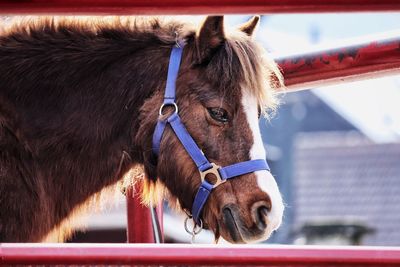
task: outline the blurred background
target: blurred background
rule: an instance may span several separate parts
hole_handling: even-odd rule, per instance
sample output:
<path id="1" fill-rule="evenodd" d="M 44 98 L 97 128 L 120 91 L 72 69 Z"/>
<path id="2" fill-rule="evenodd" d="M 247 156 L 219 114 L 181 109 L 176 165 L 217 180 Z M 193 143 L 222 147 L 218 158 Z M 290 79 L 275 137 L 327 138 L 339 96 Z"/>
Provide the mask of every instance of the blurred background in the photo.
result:
<path id="1" fill-rule="evenodd" d="M 400 234 L 397 228 L 400 224 L 400 79 L 399 75 L 384 78 L 314 89 L 295 93 L 287 93 L 282 99 L 283 103 L 274 119 L 270 122 L 261 122 L 261 128 L 271 167 L 287 204 L 283 225 L 268 242 L 306 244 L 400 245 Z M 339 46 L 367 36 L 400 33 L 400 13 L 350 13 L 348 14 L 317 14 L 264 16 L 259 34 L 260 39 L 271 52 L 277 54 L 293 54 L 328 46 Z"/>
<path id="2" fill-rule="evenodd" d="M 281 105 L 277 113 L 271 121 L 261 120 L 260 124 L 268 161 L 280 187 L 286 206 L 283 224 L 266 243 L 399 246 L 400 242 L 400 192 L 400 75 L 378 79 L 289 93 L 281 96 Z M 317 14 L 287 15 L 264 15 L 256 36 L 274 57 L 302 52 L 328 46 L 339 46 L 368 35 L 396 34 L 400 37 L 400 13 L 379 13 Z M 116 207 L 106 209 L 104 214 L 95 213 L 89 217 L 89 227 L 84 231 L 78 232 L 70 242 L 125 242 L 126 214 L 124 197 L 121 193 Z M 190 236 L 184 231 L 183 224 L 184 215 L 171 212 L 166 205 L 164 219 L 166 242 L 190 242 Z M 227 16 L 227 24 L 234 26 L 247 20 L 250 16 Z M 213 235 L 204 230 L 195 240 L 200 243 L 213 243 Z M 203 17 L 190 17 L 194 21 L 201 21 Z"/>
<path id="3" fill-rule="evenodd" d="M 262 133 L 273 173 L 278 181 L 287 206 L 283 225 L 268 242 L 304 244 L 325 244 L 400 245 L 400 234 L 397 228 L 400 224 L 400 123 L 400 76 L 384 78 L 314 89 L 295 93 L 287 93 L 282 99 L 283 103 L 274 119 L 270 122 L 261 122 Z M 315 46 L 320 47 L 342 45 L 368 35 L 392 34 L 396 30 L 400 34 L 400 13 L 350 13 L 348 14 L 317 14 L 264 16 L 260 33 L 261 40 L 272 53 L 281 54 L 301 53 L 302 50 L 313 50 Z"/>

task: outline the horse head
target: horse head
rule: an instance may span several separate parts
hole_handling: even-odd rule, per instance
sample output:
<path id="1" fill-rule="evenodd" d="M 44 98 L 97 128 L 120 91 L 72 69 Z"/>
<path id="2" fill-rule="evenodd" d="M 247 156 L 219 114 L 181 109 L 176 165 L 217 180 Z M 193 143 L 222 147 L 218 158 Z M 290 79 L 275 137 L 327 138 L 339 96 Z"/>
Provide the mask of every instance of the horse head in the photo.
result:
<path id="1" fill-rule="evenodd" d="M 160 184 L 168 189 L 172 203 L 176 199 L 181 208 L 191 213 L 197 200 L 200 188 L 205 180 L 211 187 L 206 199 L 202 199 L 205 203 L 198 212 L 197 222 L 212 230 L 217 238 L 221 236 L 230 242 L 241 243 L 260 241 L 268 238 L 272 232 L 278 228 L 281 223 L 284 208 L 281 196 L 274 178 L 266 167 L 258 168 L 246 173 L 240 172 L 236 173 L 234 179 L 222 180 L 216 172 L 203 172 L 188 151 L 181 139 L 173 126 L 167 122 L 173 113 L 178 115 L 181 123 L 205 158 L 216 167 L 218 173 L 225 167 L 244 162 L 265 162 L 266 154 L 260 133 L 259 124 L 260 114 L 273 106 L 272 88 L 280 74 L 273 62 L 265 58 L 263 49 L 253 40 L 252 35 L 260 17 L 255 17 L 231 33 L 224 29 L 223 16 L 209 16 L 194 34 L 177 37 L 177 46 L 181 46 L 181 58 L 173 85 L 175 89 L 173 104 L 165 105 L 165 85 L 154 93 L 144 104 L 140 111 L 140 128 L 136 136 L 136 143 L 141 144 L 148 189 Z M 159 141 L 156 156 L 153 147 L 154 132 L 158 121 L 165 122 Z"/>

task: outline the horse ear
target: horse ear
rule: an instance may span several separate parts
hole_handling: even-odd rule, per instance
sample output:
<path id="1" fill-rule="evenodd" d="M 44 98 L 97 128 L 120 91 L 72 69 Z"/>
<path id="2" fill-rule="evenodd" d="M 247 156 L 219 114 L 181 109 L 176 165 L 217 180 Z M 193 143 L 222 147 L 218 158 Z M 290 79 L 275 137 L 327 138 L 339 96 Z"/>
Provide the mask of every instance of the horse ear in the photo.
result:
<path id="1" fill-rule="evenodd" d="M 199 59 L 199 63 L 203 63 L 205 61 L 209 60 L 215 50 L 223 43 L 225 39 L 224 28 L 223 24 L 224 20 L 223 16 L 208 16 L 205 20 L 197 33 L 196 39 L 198 59 Z"/>
<path id="2" fill-rule="evenodd" d="M 249 36 L 253 36 L 252 35 L 255 29 L 258 25 L 260 20 L 260 16 L 256 15 L 258 16 L 253 16 L 250 20 L 240 26 L 239 29 L 240 30 L 245 33 Z"/>

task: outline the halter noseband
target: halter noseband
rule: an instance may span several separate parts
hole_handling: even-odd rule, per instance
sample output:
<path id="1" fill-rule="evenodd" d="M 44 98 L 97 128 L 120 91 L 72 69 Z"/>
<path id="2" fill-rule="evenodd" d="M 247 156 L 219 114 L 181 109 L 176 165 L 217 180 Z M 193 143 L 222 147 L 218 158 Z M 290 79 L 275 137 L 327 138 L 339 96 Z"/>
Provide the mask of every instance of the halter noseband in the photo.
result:
<path id="1" fill-rule="evenodd" d="M 201 212 L 212 190 L 229 179 L 245 174 L 262 170 L 270 170 L 268 165 L 265 159 L 250 160 L 223 167 L 218 166 L 214 163 L 210 163 L 188 132 L 181 120 L 178 114 L 178 107 L 175 102 L 176 82 L 179 70 L 183 49 L 183 47 L 174 46 L 171 53 L 170 58 L 165 92 L 164 101 L 160 108 L 160 117 L 157 122 L 153 136 L 153 153 L 158 156 L 162 137 L 167 124 L 169 124 L 199 170 L 202 183 L 201 184 L 195 197 L 192 209 L 192 215 L 196 224 L 200 225 L 200 220 Z M 174 107 L 174 113 L 165 119 L 160 119 L 165 106 L 170 106 Z M 217 181 L 213 184 L 206 180 L 207 174 L 212 174 L 216 177 Z"/>

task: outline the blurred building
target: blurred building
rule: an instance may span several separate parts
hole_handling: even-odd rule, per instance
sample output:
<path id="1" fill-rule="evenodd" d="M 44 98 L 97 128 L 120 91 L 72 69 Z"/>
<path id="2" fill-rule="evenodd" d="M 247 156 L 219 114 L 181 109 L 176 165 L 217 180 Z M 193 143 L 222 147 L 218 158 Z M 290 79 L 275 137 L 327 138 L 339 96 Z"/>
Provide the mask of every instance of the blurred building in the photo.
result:
<path id="1" fill-rule="evenodd" d="M 296 178 L 296 174 L 294 168 L 294 156 L 295 138 L 298 133 L 340 131 L 350 131 L 359 132 L 358 129 L 340 115 L 311 91 L 302 91 L 286 94 L 282 99 L 282 103 L 277 113 L 270 122 L 260 121 L 260 127 L 263 139 L 267 152 L 267 159 L 270 164 L 272 172 L 277 181 L 287 207 L 286 206 L 284 221 L 280 229 L 274 234 L 269 242 L 284 243 L 292 243 L 292 227 L 295 204 L 293 200 L 293 183 Z M 274 148 L 271 152 L 270 147 Z M 274 152 L 278 149 L 279 153 Z"/>
<path id="2" fill-rule="evenodd" d="M 400 222 L 400 166 L 399 162 L 400 156 L 400 143 L 375 144 L 359 134 L 345 132 L 315 133 L 300 133 L 295 137 L 293 167 L 295 175 L 293 182 L 293 228 L 312 223 L 314 224 L 323 219 L 327 227 L 327 219 L 331 220 L 331 226 L 335 225 L 342 220 L 342 228 L 337 230 L 342 232 L 342 237 L 357 232 L 374 229 L 374 232 L 365 236 L 364 240 L 358 240 L 364 245 L 389 245 L 396 246 L 400 245 L 400 233 L 398 229 Z"/>

